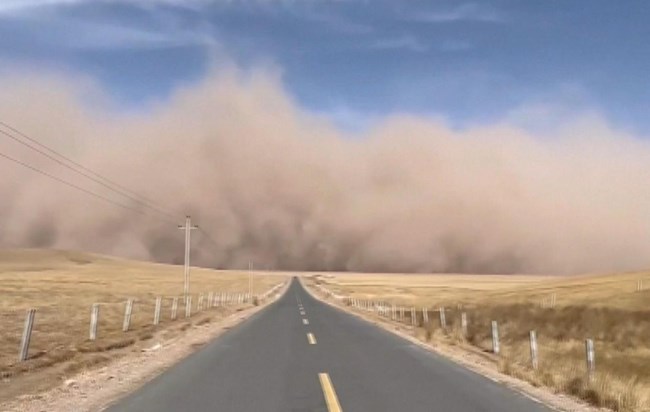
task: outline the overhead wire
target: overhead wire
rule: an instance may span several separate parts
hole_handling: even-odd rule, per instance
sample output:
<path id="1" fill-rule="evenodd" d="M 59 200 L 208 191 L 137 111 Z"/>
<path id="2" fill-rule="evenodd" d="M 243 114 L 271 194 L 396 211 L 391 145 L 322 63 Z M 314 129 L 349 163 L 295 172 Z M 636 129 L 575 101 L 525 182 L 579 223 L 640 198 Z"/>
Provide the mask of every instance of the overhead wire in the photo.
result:
<path id="1" fill-rule="evenodd" d="M 133 191 L 121 185 L 49 147 L 4 121 L 0 120 L 0 125 L 9 130 L 0 129 L 0 133 L 64 167 L 132 201 L 158 214 L 154 216 L 144 210 L 130 206 L 114 200 L 49 173 L 22 161 L 0 152 L 1 157 L 67 186 L 124 209 L 144 215 L 155 217 L 167 223 L 176 224 L 172 219 L 176 220 L 177 216 L 156 204 L 148 198 Z M 200 232 L 211 242 L 216 245 L 218 244 L 205 230 L 199 228 Z M 19 136 L 34 144 L 28 143 L 15 135 Z"/>
<path id="2" fill-rule="evenodd" d="M 0 133 L 10 138 L 20 144 L 32 150 L 66 168 L 96 183 L 157 213 L 175 219 L 178 217 L 163 209 L 145 197 L 134 192 L 118 184 L 87 167 L 54 150 L 10 125 L 0 120 L 0 124 L 12 132 L 0 129 Z M 36 147 L 14 135 L 14 133 L 38 146 Z M 38 148 L 39 147 L 45 149 L 45 151 Z M 52 153 L 53 155 L 47 153 Z"/>
<path id="3" fill-rule="evenodd" d="M 123 204 L 104 196 L 89 190 L 51 174 L 28 164 L 22 161 L 0 152 L 0 157 L 47 177 L 60 183 L 80 191 L 114 205 L 133 212 L 154 217 L 148 213 L 141 209 L 137 209 Z M 163 220 L 168 223 L 177 224 L 170 220 L 155 216 L 158 219 Z"/>

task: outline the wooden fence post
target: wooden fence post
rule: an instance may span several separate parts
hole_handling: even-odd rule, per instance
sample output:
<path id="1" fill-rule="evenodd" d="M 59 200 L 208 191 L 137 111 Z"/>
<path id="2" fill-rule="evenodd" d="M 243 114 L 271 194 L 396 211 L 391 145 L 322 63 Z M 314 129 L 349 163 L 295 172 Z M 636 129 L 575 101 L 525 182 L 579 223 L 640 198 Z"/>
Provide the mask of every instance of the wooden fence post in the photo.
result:
<path id="1" fill-rule="evenodd" d="M 127 332 L 129 330 L 131 321 L 131 317 L 134 300 L 132 299 L 128 299 L 126 303 L 123 322 L 122 330 L 123 332 Z"/>
<path id="2" fill-rule="evenodd" d="M 491 321 L 492 339 L 493 353 L 497 355 L 500 353 L 499 335 L 498 330 L 498 326 L 497 321 Z"/>
<path id="3" fill-rule="evenodd" d="M 99 317 L 99 307 L 100 307 L 98 303 L 94 303 L 91 308 L 91 315 L 89 335 L 89 339 L 93 341 L 96 340 L 97 334 L 97 329 Z"/>
<path id="4" fill-rule="evenodd" d="M 536 370 L 538 369 L 538 347 L 537 342 L 536 331 L 532 330 L 529 332 L 530 338 L 530 348 L 531 364 L 533 369 Z"/>
<path id="5" fill-rule="evenodd" d="M 462 312 L 461 315 L 461 331 L 463 338 L 466 338 L 467 337 L 468 327 L 467 316 L 466 312 Z"/>
<path id="6" fill-rule="evenodd" d="M 22 337 L 21 342 L 19 357 L 19 361 L 23 361 L 27 360 L 34 320 L 36 309 L 27 309 L 26 315 Z"/>
<path id="7" fill-rule="evenodd" d="M 191 317 L 192 303 L 192 296 L 188 296 L 186 299 L 185 304 L 185 317 L 187 318 Z"/>
<path id="8" fill-rule="evenodd" d="M 174 297 L 172 301 L 171 316 L 171 320 L 176 320 L 177 318 L 178 301 L 178 297 Z"/>
<path id="9" fill-rule="evenodd" d="M 439 311 L 440 325 L 442 329 L 446 329 L 446 321 L 445 308 L 440 306 Z"/>
<path id="10" fill-rule="evenodd" d="M 595 371 L 595 353 L 594 344 L 592 339 L 586 339 L 585 342 L 586 359 L 588 380 L 593 380 L 594 375 Z"/>
<path id="11" fill-rule="evenodd" d="M 162 297 L 157 297 L 156 300 L 155 305 L 154 316 L 153 325 L 158 325 L 160 321 L 160 313 L 162 305 Z"/>

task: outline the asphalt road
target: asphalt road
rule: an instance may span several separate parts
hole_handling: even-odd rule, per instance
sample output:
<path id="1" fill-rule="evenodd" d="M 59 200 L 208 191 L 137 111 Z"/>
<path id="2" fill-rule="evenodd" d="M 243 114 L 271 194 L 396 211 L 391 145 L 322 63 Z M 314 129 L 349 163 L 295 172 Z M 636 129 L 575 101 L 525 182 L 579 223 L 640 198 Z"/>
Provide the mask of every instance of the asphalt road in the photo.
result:
<path id="1" fill-rule="evenodd" d="M 220 337 L 110 408 L 109 411 L 147 412 L 206 411 L 231 412 L 394 412 L 444 411 L 471 412 L 488 411 L 511 412 L 538 412 L 551 410 L 511 390 L 362 320 L 314 299 L 294 280 L 286 294 L 270 306 Z"/>

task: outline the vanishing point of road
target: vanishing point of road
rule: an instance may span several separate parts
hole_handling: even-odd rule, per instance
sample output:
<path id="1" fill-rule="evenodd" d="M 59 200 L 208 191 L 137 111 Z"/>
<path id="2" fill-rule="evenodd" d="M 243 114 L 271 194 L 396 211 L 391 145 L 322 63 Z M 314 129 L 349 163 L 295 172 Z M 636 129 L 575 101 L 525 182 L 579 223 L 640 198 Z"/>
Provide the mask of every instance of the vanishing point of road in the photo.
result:
<path id="1" fill-rule="evenodd" d="M 550 412 L 548 408 L 498 383 L 477 374 L 423 348 L 314 298 L 294 279 L 286 293 L 278 300 L 202 348 L 108 409 L 112 412 L 175 412 L 179 411 L 258 412 L 485 412 Z"/>

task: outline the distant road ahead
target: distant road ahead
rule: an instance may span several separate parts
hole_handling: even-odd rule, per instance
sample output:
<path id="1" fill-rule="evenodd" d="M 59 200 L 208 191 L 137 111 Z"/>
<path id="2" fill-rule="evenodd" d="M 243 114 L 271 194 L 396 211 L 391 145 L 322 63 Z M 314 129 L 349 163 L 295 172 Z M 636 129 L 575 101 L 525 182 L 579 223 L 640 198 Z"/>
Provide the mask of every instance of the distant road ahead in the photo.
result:
<path id="1" fill-rule="evenodd" d="M 230 412 L 440 412 L 550 412 L 547 408 L 505 387 L 472 372 L 390 333 L 312 298 L 295 279 L 284 296 L 237 327 L 231 330 L 112 407 L 108 411 L 145 412 L 209 411 Z"/>

